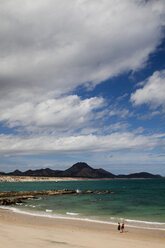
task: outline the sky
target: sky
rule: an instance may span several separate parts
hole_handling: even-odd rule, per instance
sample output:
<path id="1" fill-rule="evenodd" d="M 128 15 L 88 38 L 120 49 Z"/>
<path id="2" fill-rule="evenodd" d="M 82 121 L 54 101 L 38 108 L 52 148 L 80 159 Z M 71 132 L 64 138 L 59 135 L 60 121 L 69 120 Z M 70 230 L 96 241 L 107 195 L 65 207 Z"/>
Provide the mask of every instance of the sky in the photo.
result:
<path id="1" fill-rule="evenodd" d="M 47 168 L 64 170 L 80 160 L 95 168 L 103 168 L 115 174 L 125 174 L 144 171 L 165 176 L 165 0 L 39 0 L 0 0 L 0 171 L 8 172 L 17 169 L 24 171 L 30 169 Z"/>

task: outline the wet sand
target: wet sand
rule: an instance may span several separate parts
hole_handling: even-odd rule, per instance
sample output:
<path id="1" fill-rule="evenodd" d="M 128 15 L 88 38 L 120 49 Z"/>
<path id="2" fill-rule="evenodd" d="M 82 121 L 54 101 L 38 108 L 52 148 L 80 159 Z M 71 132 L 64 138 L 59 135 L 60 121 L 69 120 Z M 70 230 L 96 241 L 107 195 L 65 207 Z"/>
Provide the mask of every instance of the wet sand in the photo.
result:
<path id="1" fill-rule="evenodd" d="M 107 248 L 111 247 L 122 248 L 130 248 L 135 247 L 144 248 L 148 247 L 153 248 L 164 248 L 165 240 L 165 231 L 151 230 L 148 229 L 132 228 L 126 226 L 125 232 L 120 234 L 117 230 L 117 226 L 107 224 L 103 224 L 93 223 L 85 221 L 53 218 L 33 216 L 17 213 L 7 210 L 0 209 L 0 247 L 13 248 L 18 248 L 22 247 L 25 248 L 30 247 L 28 248 L 48 247 L 69 248 L 73 247 L 78 248 L 82 247 L 87 248 Z"/>

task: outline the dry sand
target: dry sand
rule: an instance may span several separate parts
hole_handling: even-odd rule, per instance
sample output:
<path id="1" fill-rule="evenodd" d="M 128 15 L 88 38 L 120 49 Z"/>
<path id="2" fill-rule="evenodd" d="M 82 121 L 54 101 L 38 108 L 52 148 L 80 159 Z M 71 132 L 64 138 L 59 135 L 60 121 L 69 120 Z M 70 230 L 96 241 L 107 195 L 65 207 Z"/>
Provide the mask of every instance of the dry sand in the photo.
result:
<path id="1" fill-rule="evenodd" d="M 62 181 L 71 181 L 82 180 L 86 180 L 88 179 L 82 178 L 75 178 L 63 177 L 65 178 L 59 177 L 41 177 L 25 176 L 4 176 L 0 175 L 0 182 L 24 182 L 41 181 L 57 181 L 55 182 Z"/>
<path id="2" fill-rule="evenodd" d="M 122 248 L 144 248 L 148 247 L 153 248 L 165 248 L 165 231 L 160 231 L 148 230 L 136 228 L 130 228 L 126 227 L 126 232 L 120 234 L 117 230 L 117 227 L 113 225 L 92 223 L 84 221 L 60 219 L 53 219 L 45 217 L 40 217 L 14 213 L 12 211 L 0 209 L 0 248 L 34 248 L 43 247 L 50 248 L 48 247 L 69 248 L 107 248 L 111 247 Z"/>

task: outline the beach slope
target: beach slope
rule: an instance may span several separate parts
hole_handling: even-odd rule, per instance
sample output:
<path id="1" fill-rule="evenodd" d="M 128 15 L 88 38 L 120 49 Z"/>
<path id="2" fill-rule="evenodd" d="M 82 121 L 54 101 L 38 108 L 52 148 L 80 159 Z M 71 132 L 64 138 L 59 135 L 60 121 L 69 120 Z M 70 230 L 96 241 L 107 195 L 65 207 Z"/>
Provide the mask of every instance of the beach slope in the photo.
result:
<path id="1" fill-rule="evenodd" d="M 33 216 L 15 213 L 8 210 L 4 210 L 0 209 L 0 239 L 1 243 L 0 247 L 15 248 L 23 247 L 25 248 L 54 247 L 69 248 L 74 247 L 78 248 L 82 247 L 87 248 L 98 248 L 102 247 L 107 248 L 112 247 L 121 248 L 130 248 L 134 247 L 143 248 L 149 247 L 152 248 L 164 248 L 165 240 L 165 231 L 160 231 L 131 228 L 131 229 L 126 227 L 126 233 L 118 233 L 115 226 L 111 225 L 91 223 L 86 221 L 82 221 L 50 218 Z"/>

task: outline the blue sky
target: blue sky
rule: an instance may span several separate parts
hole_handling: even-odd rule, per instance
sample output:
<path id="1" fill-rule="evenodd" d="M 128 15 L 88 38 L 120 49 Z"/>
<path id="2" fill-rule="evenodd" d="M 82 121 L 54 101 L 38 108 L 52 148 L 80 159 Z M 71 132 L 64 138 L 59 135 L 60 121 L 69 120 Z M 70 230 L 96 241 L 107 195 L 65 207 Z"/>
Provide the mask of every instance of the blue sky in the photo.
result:
<path id="1" fill-rule="evenodd" d="M 0 13 L 0 115 L 0 171 L 12 171 L 16 169 L 23 170 L 40 168 L 65 169 L 79 161 L 83 161 L 96 168 L 102 168 L 117 174 L 144 171 L 165 175 L 165 13 L 165 2 L 161 0 L 156 1 L 130 0 L 121 1 L 117 0 L 71 0 L 23 1 L 19 0 L 11 1 L 7 0 L 1 4 Z"/>

